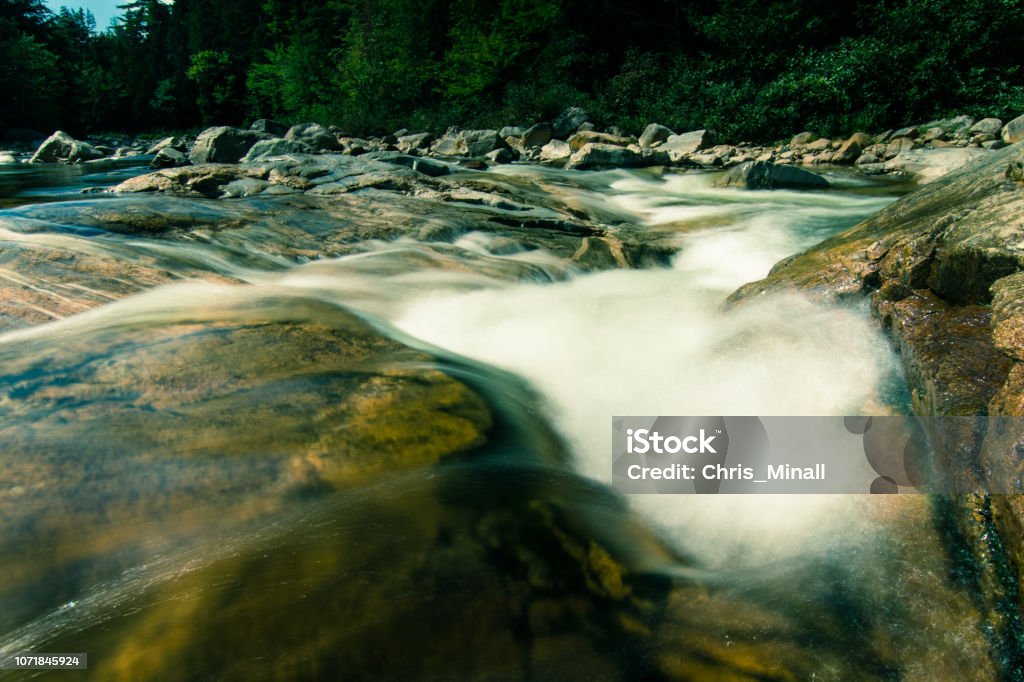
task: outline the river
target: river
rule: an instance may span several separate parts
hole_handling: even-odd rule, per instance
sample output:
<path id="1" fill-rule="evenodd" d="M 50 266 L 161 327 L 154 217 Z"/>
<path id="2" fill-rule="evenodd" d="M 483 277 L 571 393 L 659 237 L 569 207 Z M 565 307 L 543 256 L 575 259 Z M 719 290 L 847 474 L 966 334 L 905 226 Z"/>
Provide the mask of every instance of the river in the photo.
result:
<path id="1" fill-rule="evenodd" d="M 445 246 L 406 239 L 374 241 L 343 257 L 292 256 L 279 249 L 282 234 L 302 222 L 290 214 L 273 225 L 272 199 L 113 198 L 79 191 L 114 184 L 145 169 L 122 164 L 83 175 L 78 169 L 1 168 L 3 240 L 109 255 L 156 268 L 152 288 L 96 292 L 110 303 L 59 312 L 66 319 L 0 334 L 7 435 L 4 543 L 20 556 L 3 572 L 1 652 L 88 651 L 91 671 L 105 679 L 234 679 L 283 676 L 310 679 L 983 679 L 993 670 L 982 617 L 940 502 L 924 496 L 615 495 L 609 492 L 612 414 L 830 415 L 906 413 L 908 401 L 895 355 L 863 306 L 827 304 L 796 295 L 771 297 L 726 310 L 722 303 L 738 286 L 764 276 L 775 263 L 858 222 L 892 202 L 904 188 L 834 170 L 831 192 L 725 190 L 713 187 L 714 174 L 614 170 L 587 174 L 513 164 L 490 171 L 559 196 L 564 203 L 635 224 L 679 249 L 665 267 L 584 272 L 549 252 L 472 230 Z M 257 318 L 261 325 L 296 314 L 317 325 L 359 324 L 432 358 L 411 363 L 456 377 L 484 397 L 497 425 L 472 459 L 447 468 L 390 470 L 334 493 L 271 486 L 255 497 L 246 487 L 289 477 L 266 462 L 292 427 L 303 439 L 332 415 L 326 402 L 299 412 L 323 377 L 317 342 L 280 335 L 259 343 L 234 335 L 202 346 L 203 357 L 177 340 Z M 92 218 L 114 205 L 135 210 L 268 219 L 244 233 L 212 228 L 177 240 L 99 231 Z M 201 412 L 170 406 L 162 391 L 179 381 L 232 387 Z M 629 569 L 628 598 L 616 595 L 593 542 L 578 553 L 568 539 L 589 536 Z M 200 453 L 231 451 L 207 477 L 224 479 L 209 489 L 191 473 Z M 283 385 L 295 390 L 297 416 L 258 409 Z M 582 587 L 565 577 L 561 552 L 591 567 Z M 381 376 L 410 366 L 406 351 L 388 349 Z M 274 376 L 266 388 L 231 383 L 248 374 Z M 262 365 L 230 365 L 236 353 L 261 353 Z M 114 400 L 102 391 L 130 375 L 134 383 Z M 353 323 L 322 305 L 355 311 Z M 146 402 L 141 416 L 124 408 Z"/>

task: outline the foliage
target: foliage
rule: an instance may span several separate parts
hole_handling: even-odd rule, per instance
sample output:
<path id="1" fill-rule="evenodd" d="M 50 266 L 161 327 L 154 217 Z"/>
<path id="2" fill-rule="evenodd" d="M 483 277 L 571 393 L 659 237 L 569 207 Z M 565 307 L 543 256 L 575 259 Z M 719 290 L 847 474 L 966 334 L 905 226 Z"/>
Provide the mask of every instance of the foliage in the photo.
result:
<path id="1" fill-rule="evenodd" d="M 289 122 L 315 120 L 359 133 L 382 133 L 402 126 L 440 130 L 452 124 L 497 126 L 551 119 L 570 104 L 586 106 L 598 125 L 618 125 L 635 132 L 653 120 L 677 129 L 712 128 L 731 140 L 779 140 L 805 128 L 828 136 L 916 123 L 951 114 L 1013 118 L 1024 112 L 1024 0 L 782 0 L 770 3 L 749 0 L 263 0 L 257 12 L 251 0 L 130 0 L 116 25 L 98 33 L 91 15 L 80 10 L 51 12 L 41 0 L 0 0 L 0 127 L 66 128 L 70 131 L 179 129 L 209 124 L 241 124 L 254 117 L 274 117 Z"/>

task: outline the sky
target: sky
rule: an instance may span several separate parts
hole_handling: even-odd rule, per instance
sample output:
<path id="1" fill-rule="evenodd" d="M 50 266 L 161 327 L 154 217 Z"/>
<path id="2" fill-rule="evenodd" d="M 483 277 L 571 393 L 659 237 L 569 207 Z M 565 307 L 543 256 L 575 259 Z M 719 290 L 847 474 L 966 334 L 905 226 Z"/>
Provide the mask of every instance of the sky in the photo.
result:
<path id="1" fill-rule="evenodd" d="M 46 0 L 46 4 L 51 10 L 56 11 L 62 6 L 67 6 L 73 9 L 81 8 L 92 12 L 96 20 L 97 30 L 102 31 L 108 27 L 112 18 L 119 15 L 121 11 L 117 9 L 117 5 L 124 4 L 124 0 Z"/>

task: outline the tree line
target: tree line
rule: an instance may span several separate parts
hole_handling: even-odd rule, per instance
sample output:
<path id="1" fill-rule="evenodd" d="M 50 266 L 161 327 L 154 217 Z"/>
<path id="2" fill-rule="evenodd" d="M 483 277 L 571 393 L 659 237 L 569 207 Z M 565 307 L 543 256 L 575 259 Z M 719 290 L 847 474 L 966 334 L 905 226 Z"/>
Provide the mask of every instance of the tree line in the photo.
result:
<path id="1" fill-rule="evenodd" d="M 384 133 L 400 128 L 441 130 L 449 125 L 490 127 L 550 119 L 568 105 L 584 106 L 596 122 L 636 131 L 652 120 L 677 129 L 712 128 L 731 141 L 772 141 L 806 128 L 828 135 L 886 128 L 953 114 L 1012 118 L 1024 112 L 1024 0 L 784 0 L 768 3 L 751 0 L 179 0 L 134 0 L 122 6 L 123 17 L 98 31 L 91 14 L 78 10 L 49 11 L 41 0 L 0 0 L 0 128 L 66 129 L 71 132 L 186 130 L 209 124 L 242 124 L 255 117 L 334 124 L 357 134 Z"/>

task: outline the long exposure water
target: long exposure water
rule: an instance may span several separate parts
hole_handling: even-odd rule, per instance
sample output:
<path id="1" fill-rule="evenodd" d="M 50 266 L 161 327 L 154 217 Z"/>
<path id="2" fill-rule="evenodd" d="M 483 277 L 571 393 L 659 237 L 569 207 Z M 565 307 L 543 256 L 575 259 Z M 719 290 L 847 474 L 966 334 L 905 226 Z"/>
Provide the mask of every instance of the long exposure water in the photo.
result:
<path id="1" fill-rule="evenodd" d="M 709 679 L 790 679 L 771 666 L 783 660 L 819 678 L 962 679 L 985 677 L 990 664 L 975 595 L 954 578 L 956 552 L 927 497 L 642 495 L 621 499 L 609 493 L 611 415 L 831 415 L 900 413 L 907 403 L 895 356 L 863 306 L 831 304 L 796 295 L 767 297 L 726 311 L 722 302 L 738 286 L 765 276 L 774 263 L 862 220 L 895 199 L 895 189 L 840 174 L 830 192 L 717 190 L 711 174 L 586 173 L 510 165 L 493 171 L 533 182 L 567 201 L 663 234 L 679 248 L 669 267 L 582 274 L 542 249 L 495 252 L 484 233 L 464 235 L 451 245 L 392 240 L 349 256 L 300 262 L 263 248 L 274 227 L 177 241 L 108 234 L 73 219 L 123 199 L 80 196 L 81 176 L 7 169 L 0 229 L 3 242 L 60 245 L 154 265 L 183 279 L 210 272 L 221 280 L 166 283 L 46 325 L 0 333 L 6 437 L 2 548 L 21 557 L 0 571 L 0 651 L 88 651 L 104 679 L 162 678 L 157 662 L 197 657 L 164 680 L 216 669 L 211 678 L 241 679 L 259 668 L 229 667 L 276 637 L 295 639 L 298 660 L 263 661 L 280 675 L 323 677 L 458 679 L 467 672 L 493 679 L 529 678 L 602 677 L 602 668 L 580 664 L 576 625 L 566 625 L 557 646 L 532 644 L 524 664 L 495 613 L 495 589 L 460 549 L 438 554 L 425 540 L 466 524 L 495 498 L 530 511 L 535 500 L 553 500 L 586 518 L 581 523 L 632 559 L 633 570 L 712 591 L 670 599 L 664 627 L 614 655 L 623 667 L 670 653 L 733 665 L 702 674 Z M 287 492 L 305 471 L 267 461 L 291 434 L 322 433 L 333 408 L 301 398 L 324 377 L 317 342 L 280 335 L 267 342 L 222 329 L 298 317 L 326 328 L 371 329 L 434 356 L 428 361 L 391 349 L 377 361 L 394 371 L 430 365 L 466 382 L 484 397 L 501 425 L 483 457 L 443 473 L 388 469 L 335 495 Z M 247 370 L 268 383 L 242 382 L 199 412 L 163 407 L 165 386 L 230 386 Z M 132 205 L 201 214 L 209 200 L 141 197 Z M 134 382 L 129 405 L 146 405 L 141 417 L 103 391 L 127 377 Z M 237 199 L 218 211 L 264 211 L 262 200 Z M 110 184 L 143 169 L 122 167 L 85 184 Z M 191 467 L 208 452 L 231 453 L 197 476 Z M 219 371 L 245 352 L 262 356 L 266 362 Z M 177 340 L 200 333 L 203 351 L 177 350 Z M 285 385 L 302 404 L 274 401 Z M 31 212 L 42 200 L 62 214 Z M 361 652 L 333 660 L 323 649 Z M 475 653 L 445 643 L 462 637 Z M 683 678 L 701 670 L 678 663 Z M 439 641 L 416 641 L 432 631 Z"/>

